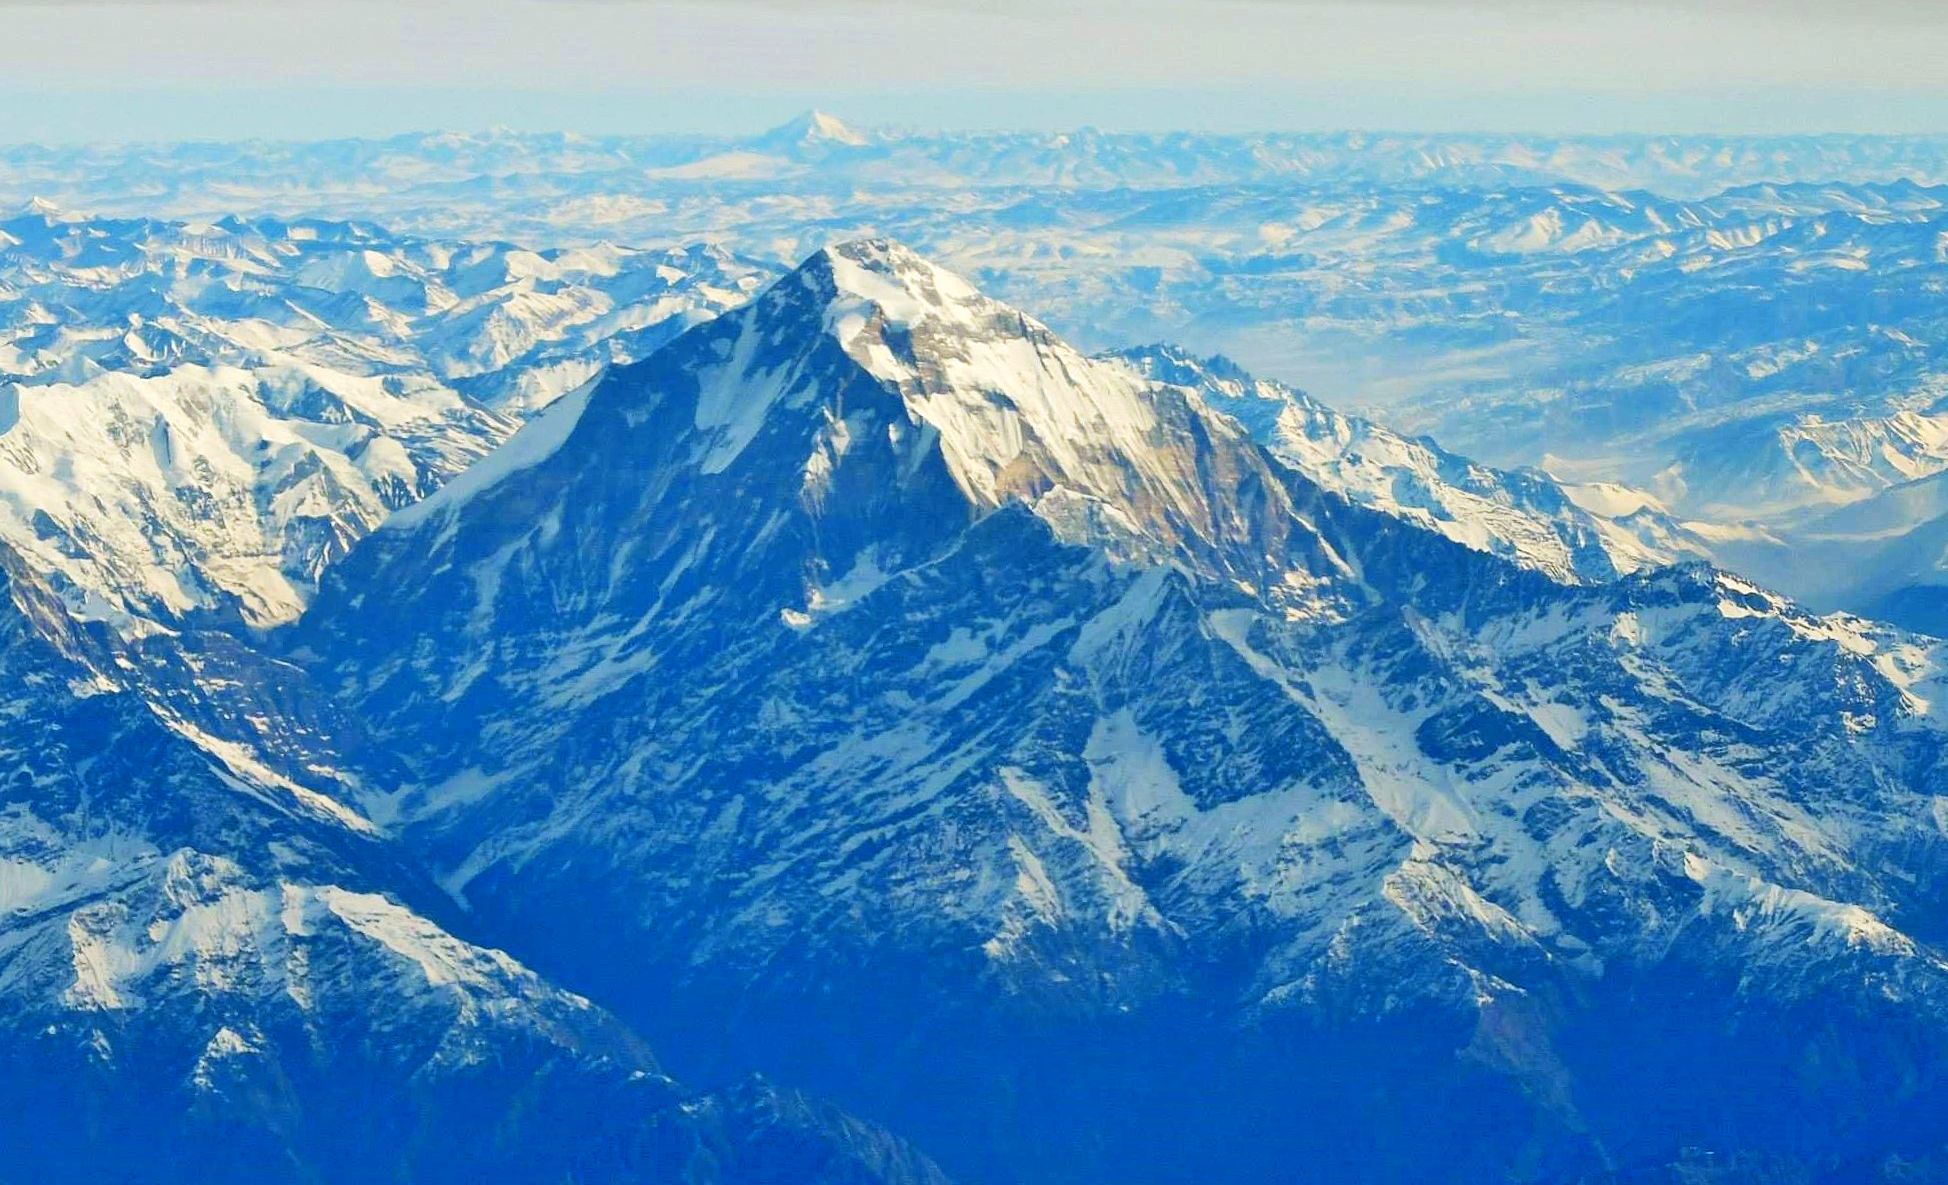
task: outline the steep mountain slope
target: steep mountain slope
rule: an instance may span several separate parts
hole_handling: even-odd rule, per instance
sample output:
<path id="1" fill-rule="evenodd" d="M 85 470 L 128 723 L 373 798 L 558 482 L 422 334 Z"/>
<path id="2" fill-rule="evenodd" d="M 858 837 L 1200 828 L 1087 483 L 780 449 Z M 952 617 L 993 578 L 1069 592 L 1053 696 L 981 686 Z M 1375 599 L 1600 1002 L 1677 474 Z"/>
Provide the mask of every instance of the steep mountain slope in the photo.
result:
<path id="1" fill-rule="evenodd" d="M 1815 617 L 1699 564 L 1576 586 L 1325 489 L 1186 387 L 1076 352 L 1035 322 L 894 244 L 869 240 L 823 251 L 757 299 L 548 411 L 499 455 L 374 533 L 332 574 L 291 648 L 413 766 L 419 784 L 383 805 L 493 933 L 637 1021 L 680 1066 L 777 1068 L 890 1121 L 969 1173 L 996 1180 L 1423 1179 L 1431 1162 L 1460 1177 L 1548 1179 L 1671 1160 L 1683 1146 L 1768 1150 L 1797 1165 L 1929 1145 L 1948 1035 L 1939 790 L 1948 780 L 1948 660 L 1937 646 L 1852 619 Z"/>
<path id="2" fill-rule="evenodd" d="M 312 787 L 276 772 L 277 755 L 206 737 L 183 714 L 146 700 L 157 672 L 114 660 L 121 639 L 67 619 L 57 597 L 10 551 L 0 555 L 0 799 L 0 1175 L 11 1181 L 280 1181 L 548 1179 L 741 1182 L 787 1178 L 845 1183 L 943 1181 L 921 1156 L 830 1108 L 756 1082 L 717 1097 L 691 1094 L 670 1081 L 634 1034 L 584 999 L 547 984 L 505 954 L 464 942 L 406 902 L 442 900 L 366 818 L 316 787 L 333 783 L 314 767 Z"/>
<path id="3" fill-rule="evenodd" d="M 430 383 L 415 389 L 293 365 L 213 369 L 186 363 L 156 377 L 106 374 L 78 387 L 56 384 L 15 390 L 16 414 L 0 438 L 0 532 L 42 570 L 56 574 L 68 603 L 88 616 L 173 621 L 200 610 L 263 625 L 295 617 L 320 573 L 392 510 L 416 501 L 510 435 L 516 425 Z"/>

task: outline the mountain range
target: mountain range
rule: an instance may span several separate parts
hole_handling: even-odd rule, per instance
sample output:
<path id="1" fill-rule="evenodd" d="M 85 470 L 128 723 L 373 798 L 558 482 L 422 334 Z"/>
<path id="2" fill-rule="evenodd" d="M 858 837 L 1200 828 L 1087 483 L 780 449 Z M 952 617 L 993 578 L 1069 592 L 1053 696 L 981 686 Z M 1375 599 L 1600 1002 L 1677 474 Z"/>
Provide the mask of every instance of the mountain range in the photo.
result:
<path id="1" fill-rule="evenodd" d="M 502 447 L 351 546 L 296 624 L 224 645 L 184 628 L 130 642 L 109 623 L 79 623 L 19 564 L 8 662 L 35 694 L 8 728 L 73 739 L 96 759 L 37 763 L 23 738 L 8 830 L 11 910 L 0 980 L 77 1099 L 140 1090 L 241 1127 L 236 1169 L 317 1161 L 321 1130 L 376 1158 L 441 1123 L 491 1133 L 498 1156 L 615 1179 L 798 1180 L 1423 1180 L 1431 1163 L 1465 1180 L 1680 1179 L 1701 1148 L 1738 1181 L 1874 1172 L 1940 1155 L 1942 785 L 1948 785 L 1948 664 L 1940 643 L 1856 618 L 1817 616 L 1705 563 L 1598 562 L 1605 533 L 1533 484 L 1469 485 L 1463 463 L 1169 349 L 1095 358 L 897 243 L 865 239 L 821 251 L 752 300 L 548 406 Z M 1446 481 L 1435 499 L 1381 501 L 1364 453 L 1402 454 Z M 345 1075 L 407 1099 L 343 1127 Z M 1540 562 L 1525 546 L 1582 532 L 1584 568 Z M 458 1159 L 407 1162 L 412 1179 L 468 1172 Z M 82 1106 L 26 1113 L 78 1134 Z M 1549 532 L 1509 539 L 1517 510 Z M 674 1080 L 747 1084 L 691 1096 Z"/>
<path id="2" fill-rule="evenodd" d="M 0 667 L 0 1013 L 5 1029 L 0 1179 L 1017 1182 L 1236 1180 L 1942 1180 L 1948 851 L 1948 648 L 1867 616 L 1814 613 L 1715 562 L 1874 539 L 1873 600 L 1925 625 L 1934 573 L 1930 410 L 1885 384 L 1845 431 L 1793 411 L 1789 457 L 1819 494 L 1747 519 L 1792 484 L 1748 478 L 1751 506 L 1701 502 L 1711 451 L 1612 481 L 1594 449 L 1744 439 L 1773 380 L 1851 340 L 1826 303 L 1847 275 L 1886 297 L 1887 329 L 1832 375 L 1927 358 L 1921 325 L 1933 195 L 1902 184 L 1654 200 L 1547 187 L 1447 194 L 1400 185 L 1270 241 L 1261 297 L 1288 277 L 1323 310 L 1424 307 L 1399 340 L 1456 330 L 1442 350 L 1545 297 L 1613 379 L 1639 363 L 1621 327 L 1684 310 L 1650 353 L 1747 343 L 1710 434 L 1619 435 L 1629 386 L 1562 387 L 1593 454 L 1528 465 L 1513 442 L 1555 404 L 1471 393 L 1477 435 L 1508 434 L 1498 468 L 1267 378 L 1174 346 L 1083 345 L 883 235 L 822 247 L 789 269 L 762 218 L 728 246 L 530 248 L 305 216 L 176 221 L 70 216 L 41 204 L 0 225 Z M 659 144 L 652 159 L 593 142 L 505 137 L 410 146 L 463 174 L 481 152 L 545 152 L 680 188 L 724 217 L 728 169 L 806 195 L 929 159 L 1039 174 L 1071 144 L 904 139 L 814 115 L 753 141 Z M 1033 265 L 975 269 L 1011 293 L 1069 274 L 1054 303 L 1078 320 L 1096 285 L 1178 299 L 1182 264 L 1036 254 L 1091 201 L 1138 237 L 1230 207 L 1206 144 L 1087 138 L 1095 169 L 1126 151 L 1214 181 L 1159 192 L 1019 188 L 970 223 L 1010 210 Z M 257 148 L 319 185 L 346 172 L 324 148 Z M 1387 265 L 1318 288 L 1331 238 Z M 1385 169 L 1395 150 L 1347 142 L 1312 168 Z M 1491 256 L 1499 289 L 1479 303 L 1461 278 Z M 1909 168 L 1927 146 L 1887 144 L 1875 167 Z M 1697 149 L 1676 143 L 1619 159 L 1669 162 Z M 364 169 L 401 145 L 339 148 Z"/>
<path id="3" fill-rule="evenodd" d="M 1451 450 L 1505 470 L 1539 469 L 1574 487 L 1628 487 L 1605 505 L 1653 501 L 1716 560 L 1821 609 L 1866 613 L 1938 633 L 1945 576 L 1936 478 L 1948 463 L 1935 313 L 1947 141 L 1925 137 L 1527 137 L 1509 136 L 934 133 L 858 127 L 816 111 L 756 136 L 586 137 L 501 132 L 322 143 L 0 149 L 0 201 L 22 201 L 29 224 L 54 209 L 36 193 L 96 213 L 219 225 L 235 210 L 284 222 L 385 223 L 390 238 L 614 252 L 613 241 L 684 253 L 710 242 L 740 262 L 711 285 L 738 296 L 830 241 L 893 234 L 1027 309 L 1090 352 L 1161 340 L 1190 342 L 1410 438 L 1429 433 Z M 498 365 L 492 331 L 456 326 L 468 344 L 444 344 L 440 317 L 408 312 L 395 336 L 425 342 L 444 384 L 534 383 L 513 409 L 522 414 L 592 373 L 589 345 L 615 327 L 602 315 L 566 332 L 568 363 L 517 360 L 493 380 L 468 368 Z M 286 621 L 310 594 L 310 574 L 244 597 L 247 618 Z M 525 326 L 587 314 L 573 294 L 557 307 L 529 299 L 506 313 Z M 668 329 L 736 302 L 709 300 Z M 481 355 L 445 379 L 455 349 Z M 666 333 L 620 353 L 638 359 Z M 110 317 L 110 344 L 128 328 Z"/>

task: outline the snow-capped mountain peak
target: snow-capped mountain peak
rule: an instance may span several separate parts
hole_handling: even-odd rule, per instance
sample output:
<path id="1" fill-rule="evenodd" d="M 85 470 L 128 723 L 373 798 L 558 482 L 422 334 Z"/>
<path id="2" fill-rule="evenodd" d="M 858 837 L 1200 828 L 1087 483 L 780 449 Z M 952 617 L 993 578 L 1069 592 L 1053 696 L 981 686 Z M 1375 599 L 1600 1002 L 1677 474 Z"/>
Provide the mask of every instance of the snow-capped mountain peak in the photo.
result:
<path id="1" fill-rule="evenodd" d="M 38 218 L 50 220 L 63 220 L 69 217 L 68 212 L 60 205 L 42 196 L 33 196 L 16 208 L 15 216 Z"/>
<path id="2" fill-rule="evenodd" d="M 851 127 L 835 116 L 817 109 L 812 109 L 768 132 L 761 138 L 768 144 L 788 148 L 811 148 L 824 146 L 863 147 L 870 143 L 869 137 L 864 133 Z"/>
<path id="3" fill-rule="evenodd" d="M 785 449 L 806 475 L 798 495 L 827 513 L 842 470 L 865 463 L 868 441 L 885 441 L 893 473 L 928 473 L 934 457 L 975 514 L 1020 502 L 1068 540 L 1100 545 L 1127 557 L 1170 557 L 1264 589 L 1285 584 L 1285 573 L 1266 570 L 1267 557 L 1281 553 L 1291 525 L 1286 494 L 1237 424 L 1208 410 L 1192 393 L 1083 355 L 1026 314 L 981 294 L 971 283 L 892 240 L 866 239 L 825 248 L 756 301 L 705 332 L 721 362 L 701 372 L 694 421 L 705 442 L 699 465 L 705 473 L 726 472 L 761 438 L 761 458 Z"/>

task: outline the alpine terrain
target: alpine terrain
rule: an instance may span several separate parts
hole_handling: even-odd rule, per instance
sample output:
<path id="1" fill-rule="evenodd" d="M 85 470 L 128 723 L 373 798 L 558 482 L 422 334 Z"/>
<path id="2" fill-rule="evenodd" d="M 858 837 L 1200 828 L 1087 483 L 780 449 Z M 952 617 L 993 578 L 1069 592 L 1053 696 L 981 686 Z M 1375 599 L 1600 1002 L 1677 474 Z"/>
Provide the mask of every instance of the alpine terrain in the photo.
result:
<path id="1" fill-rule="evenodd" d="M 198 864 L 167 837 L 143 865 L 97 793 L 63 789 L 91 826 L 23 821 L 18 834 L 66 853 L 14 876 L 32 910 L 98 893 L 89 868 L 145 869 L 122 922 L 11 921 L 11 966 L 46 977 L 59 1003 L 167 997 L 152 979 L 255 1002 L 208 1053 L 212 1078 L 280 1100 L 255 1051 L 337 1003 L 323 968 L 390 956 L 414 998 L 457 1019 L 409 1080 L 440 1085 L 461 1050 L 517 1032 L 527 1055 L 611 1050 L 594 1033 L 639 1032 L 679 1078 L 712 1084 L 760 1071 L 888 1126 L 969 1182 L 1248 1181 L 1935 1179 L 1948 1086 L 1948 648 L 1854 616 L 1819 616 L 1702 561 L 1686 527 L 1624 491 L 1488 469 L 1167 348 L 1096 358 L 891 240 L 824 248 L 755 298 L 553 402 L 507 443 L 355 544 L 262 662 L 298 702 L 333 702 L 334 790 L 323 800 L 212 770 L 207 794 L 239 815 L 216 856 L 257 864 Z M 423 874 L 463 932 L 519 955 L 531 973 L 371 901 L 365 851 Z M 168 911 L 226 897 L 238 969 L 190 975 Z M 825 1111 L 790 1110 L 818 1139 L 887 1177 L 922 1164 Z M 67 682 L 75 713 L 119 706 L 108 667 Z M 270 812 L 305 821 L 306 844 L 246 839 Z M 739 1100 L 679 1112 L 742 1132 Z M 284 1132 L 301 1147 L 315 1113 L 283 1110 Z M 814 124 L 821 153 L 858 148 Z"/>

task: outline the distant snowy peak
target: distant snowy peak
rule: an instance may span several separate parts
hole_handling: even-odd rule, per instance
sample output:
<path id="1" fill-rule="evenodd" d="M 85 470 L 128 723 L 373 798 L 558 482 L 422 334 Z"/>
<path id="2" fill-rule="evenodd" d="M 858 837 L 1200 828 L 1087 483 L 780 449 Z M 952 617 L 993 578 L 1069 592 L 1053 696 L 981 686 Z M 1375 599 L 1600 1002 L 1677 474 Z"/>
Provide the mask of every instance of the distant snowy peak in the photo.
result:
<path id="1" fill-rule="evenodd" d="M 638 178 L 684 184 L 700 181 L 746 182 L 771 181 L 813 175 L 846 162 L 878 160 L 883 154 L 873 151 L 879 137 L 852 128 L 832 115 L 814 110 L 756 136 L 701 141 L 670 153 L 657 153 Z"/>
<path id="2" fill-rule="evenodd" d="M 34 196 L 21 204 L 14 212 L 15 217 L 42 219 L 52 221 L 66 220 L 69 216 L 68 212 L 58 204 L 44 197 Z"/>
<path id="3" fill-rule="evenodd" d="M 801 149 L 825 147 L 859 148 L 872 143 L 867 134 L 848 125 L 837 117 L 814 108 L 763 134 L 758 142 L 767 147 L 782 149 Z"/>

